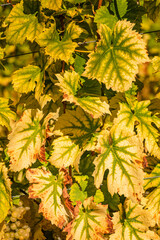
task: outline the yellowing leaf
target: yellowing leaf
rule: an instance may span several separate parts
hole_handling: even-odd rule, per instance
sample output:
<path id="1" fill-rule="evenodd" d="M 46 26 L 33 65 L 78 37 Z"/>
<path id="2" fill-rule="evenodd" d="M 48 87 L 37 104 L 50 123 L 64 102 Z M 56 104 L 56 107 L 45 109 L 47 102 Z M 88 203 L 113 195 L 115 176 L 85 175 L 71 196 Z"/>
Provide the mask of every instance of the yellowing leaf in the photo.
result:
<path id="1" fill-rule="evenodd" d="M 64 37 L 60 42 L 58 33 L 55 29 L 55 27 L 51 27 L 53 28 L 46 29 L 42 32 L 39 35 L 36 39 L 39 45 L 45 47 L 45 52 L 46 54 L 51 56 L 55 61 L 59 59 L 68 62 L 72 55 L 75 49 L 78 45 L 69 38 L 65 39 Z"/>
<path id="2" fill-rule="evenodd" d="M 59 74 L 56 75 L 58 79 L 59 83 L 56 84 L 62 89 L 62 90 L 64 94 L 64 100 L 68 101 L 72 103 L 72 102 L 81 107 L 95 118 L 97 118 L 101 116 L 106 113 L 110 114 L 109 107 L 109 105 L 105 102 L 106 101 L 102 102 L 99 97 L 93 97 L 89 96 L 81 98 L 79 98 L 75 96 L 80 85 L 79 84 L 80 78 L 79 74 L 74 71 L 72 72 L 67 72 L 67 70 L 64 74 L 64 77 L 63 77 Z"/>
<path id="3" fill-rule="evenodd" d="M 10 125 L 10 119 L 11 119 L 15 120 L 16 114 L 12 111 L 10 109 L 8 103 L 8 99 L 2 98 L 0 98 L 0 125 L 5 126 L 10 130 L 11 130 Z"/>
<path id="4" fill-rule="evenodd" d="M 4 55 L 4 48 L 3 50 L 0 46 L 0 59 L 3 59 Z"/>
<path id="5" fill-rule="evenodd" d="M 148 151 L 155 156 L 159 158 L 160 156 L 160 149 L 157 143 L 159 134 L 155 127 L 153 127 L 152 123 L 154 123 L 158 128 L 160 125 L 160 119 L 155 115 L 151 116 L 151 112 L 147 109 L 148 105 L 149 107 L 150 101 L 140 101 L 142 102 L 135 101 L 131 108 L 127 103 L 120 103 L 120 109 L 117 115 L 118 115 L 117 120 L 116 118 L 114 122 L 115 124 L 114 128 L 116 128 L 117 133 L 119 133 L 125 129 L 123 128 L 125 128 L 127 132 L 133 132 L 135 123 L 139 123 L 136 126 L 138 136 L 139 136 L 141 141 L 145 140 L 145 145 Z"/>
<path id="6" fill-rule="evenodd" d="M 153 188 L 154 188 L 151 192 L 146 198 L 148 199 L 146 206 L 146 209 L 148 209 L 158 225 L 160 226 L 160 177 L 159 179 L 160 173 L 160 164 L 157 164 L 157 165 L 154 169 L 151 174 L 147 174 L 145 177 L 147 178 L 148 177 L 151 179 L 145 179 L 144 185 L 144 189 Z"/>
<path id="7" fill-rule="evenodd" d="M 61 8 L 62 0 L 46 0 L 48 1 L 44 0 L 41 0 L 41 4 L 43 8 L 47 8 L 52 10 L 56 10 L 55 11 L 60 9 Z"/>
<path id="8" fill-rule="evenodd" d="M 128 201 L 125 201 L 125 214 L 121 215 L 123 214 L 119 212 L 114 213 L 113 219 L 113 223 L 115 231 L 115 233 L 111 235 L 109 239 L 112 240 L 158 240 L 160 239 L 157 234 L 156 234 L 152 231 L 149 230 L 149 226 L 153 226 L 153 221 L 149 211 L 143 209 L 141 205 L 135 204 L 130 200 L 126 200 Z M 127 216 L 123 220 L 123 215 Z"/>
<path id="9" fill-rule="evenodd" d="M 42 113 L 38 109 L 37 112 L 33 110 L 26 110 L 21 118 L 16 124 L 11 133 L 10 133 L 8 137 L 10 141 L 9 140 L 8 149 L 8 153 L 10 157 L 10 169 L 13 171 L 19 171 L 23 169 L 24 168 L 28 168 L 31 164 L 35 162 L 38 156 L 43 140 L 43 126 L 40 125 L 40 121 L 43 117 Z"/>
<path id="10" fill-rule="evenodd" d="M 97 45 L 96 51 L 91 53 L 88 60 L 85 72 L 82 74 L 85 76 L 92 79 L 96 78 L 99 82 L 103 82 L 106 86 L 107 89 L 111 88 L 117 91 L 126 91 L 131 87 L 132 81 L 135 81 L 135 76 L 138 72 L 138 64 L 143 63 L 150 60 L 149 59 L 145 48 L 145 44 L 141 37 L 142 36 L 132 29 L 134 25 L 128 21 L 124 20 L 122 21 L 118 21 L 114 28 L 113 33 L 109 27 L 103 24 L 100 25 L 99 32 L 101 39 Z"/>
<path id="11" fill-rule="evenodd" d="M 0 223 L 4 220 L 7 215 L 10 208 L 11 198 L 11 184 L 9 179 L 7 175 L 7 169 L 3 163 L 0 163 Z"/>
<path id="12" fill-rule="evenodd" d="M 94 203 L 92 197 L 84 201 L 83 206 L 84 204 L 84 210 L 81 204 L 79 210 L 79 212 L 75 219 L 71 222 L 70 226 L 67 227 L 63 230 L 68 232 L 68 234 L 66 240 L 72 239 L 77 240 L 81 239 L 82 240 L 90 240 L 92 239 L 101 240 L 105 239 L 103 234 L 107 234 L 112 232 L 112 224 L 107 214 L 107 206 Z"/>
<path id="13" fill-rule="evenodd" d="M 137 140 L 136 136 L 132 136 L 128 137 L 121 135 L 118 137 L 115 136 L 114 132 L 110 134 L 108 131 L 104 131 L 99 137 L 99 139 L 97 147 L 101 152 L 94 161 L 95 166 L 95 170 L 93 174 L 96 187 L 99 188 L 103 180 L 104 173 L 106 169 L 109 169 L 109 173 L 107 177 L 108 183 L 108 189 L 111 194 L 118 193 L 121 195 L 123 194 L 128 197 L 134 201 L 140 200 L 142 198 L 143 188 L 143 176 L 144 174 L 141 168 L 135 164 L 135 160 L 140 158 L 142 154 L 141 149 L 138 144 L 138 140 Z"/>
<path id="14" fill-rule="evenodd" d="M 42 30 L 42 26 L 38 23 L 38 19 L 36 18 L 34 14 L 28 14 L 28 15 L 23 13 L 23 1 L 20 2 L 22 3 L 16 4 L 16 5 L 11 12 L 8 17 L 7 20 L 11 22 L 9 27 L 6 32 L 6 38 L 9 43 L 16 44 L 18 43 L 23 44 L 26 39 L 31 41 L 32 42 L 34 41 L 36 37 Z"/>
<path id="15" fill-rule="evenodd" d="M 83 147 L 90 142 L 92 138 L 101 125 L 101 123 L 99 119 L 93 119 L 89 114 L 84 111 L 79 107 L 77 107 L 76 110 L 66 110 L 65 114 L 62 114 L 58 119 L 58 120 L 55 125 L 55 130 L 60 130 L 64 135 L 68 135 L 71 139 L 71 140 L 77 144 L 81 147 Z"/>
<path id="16" fill-rule="evenodd" d="M 67 38 L 75 39 L 79 37 L 83 31 L 83 29 L 77 25 L 73 22 L 73 21 L 69 23 L 66 29 L 64 37 L 64 38 L 68 39 Z"/>
<path id="17" fill-rule="evenodd" d="M 60 175 L 57 177 L 51 174 L 52 173 L 48 171 L 44 168 L 42 169 L 34 168 L 36 169 L 31 169 L 27 170 L 26 176 L 29 181 L 31 185 L 28 190 L 30 199 L 31 198 L 40 198 L 41 202 L 39 206 L 39 212 L 44 214 L 43 215 L 46 219 L 51 221 L 51 223 L 61 228 L 68 222 L 68 215 L 61 200 L 62 190 L 62 185 L 63 177 L 64 176 Z"/>
<path id="18" fill-rule="evenodd" d="M 67 167 L 70 165 L 78 165 L 81 155 L 82 154 L 78 146 L 72 142 L 68 136 L 64 136 L 58 138 L 53 141 L 54 149 L 52 154 L 49 160 L 55 167 L 59 168 L 63 167 Z"/>
<path id="19" fill-rule="evenodd" d="M 29 65 L 25 67 L 14 72 L 13 77 L 13 85 L 15 90 L 21 93 L 27 93 L 34 90 L 37 82 L 38 85 L 40 81 L 41 83 L 41 71 L 39 67 L 31 65 Z"/>

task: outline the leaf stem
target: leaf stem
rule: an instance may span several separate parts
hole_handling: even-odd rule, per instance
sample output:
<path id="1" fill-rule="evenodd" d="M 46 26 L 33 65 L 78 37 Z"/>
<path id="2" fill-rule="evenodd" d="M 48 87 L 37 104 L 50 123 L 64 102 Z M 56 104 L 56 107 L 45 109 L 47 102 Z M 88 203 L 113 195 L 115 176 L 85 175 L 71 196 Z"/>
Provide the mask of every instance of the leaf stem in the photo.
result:
<path id="1" fill-rule="evenodd" d="M 98 5 L 98 9 L 101 7 L 103 0 L 99 0 Z"/>

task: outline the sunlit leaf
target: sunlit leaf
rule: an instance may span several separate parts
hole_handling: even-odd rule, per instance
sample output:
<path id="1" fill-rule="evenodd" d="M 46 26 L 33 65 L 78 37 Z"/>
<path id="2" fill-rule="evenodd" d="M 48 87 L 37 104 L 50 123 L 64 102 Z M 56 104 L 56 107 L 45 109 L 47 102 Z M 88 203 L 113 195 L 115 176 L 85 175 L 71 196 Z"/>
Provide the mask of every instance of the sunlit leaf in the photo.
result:
<path id="1" fill-rule="evenodd" d="M 149 100 L 145 101 L 140 101 L 142 102 L 135 101 L 133 105 L 131 106 L 130 106 L 126 103 L 120 103 L 120 109 L 117 115 L 118 115 L 117 120 L 116 118 L 114 122 L 115 126 L 114 127 L 118 129 L 117 132 L 121 132 L 124 128 L 129 132 L 133 132 L 135 123 L 137 123 L 136 126 L 137 133 L 141 140 L 141 141 L 145 140 L 145 145 L 148 151 L 152 154 L 157 157 L 160 157 L 160 149 L 157 143 L 159 135 L 157 129 L 151 124 L 154 123 L 158 128 L 160 125 L 160 119 L 155 115 L 152 116 L 150 111 L 148 109 L 150 102 Z"/>
<path id="2" fill-rule="evenodd" d="M 27 93 L 34 90 L 37 83 L 38 84 L 42 81 L 41 78 L 41 69 L 39 67 L 31 65 L 29 65 L 25 67 L 14 72 L 12 79 L 13 79 L 13 86 L 15 90 L 21 93 Z"/>
<path id="3" fill-rule="evenodd" d="M 30 199 L 31 198 L 40 198 L 41 202 L 39 206 L 39 212 L 42 213 L 45 218 L 51 221 L 51 223 L 61 228 L 68 222 L 68 215 L 61 200 L 62 190 L 62 185 L 63 177 L 60 173 L 58 177 L 57 177 L 51 174 L 51 172 L 46 170 L 47 169 L 40 169 L 36 168 L 38 169 L 31 169 L 27 170 L 26 176 L 29 181 L 31 185 L 28 190 Z"/>
<path id="4" fill-rule="evenodd" d="M 83 29 L 77 25 L 75 24 L 76 23 L 72 21 L 71 24 L 70 22 L 66 28 L 66 29 L 64 37 L 66 39 L 72 38 L 70 39 L 75 39 L 79 37 L 83 31 Z"/>
<path id="5" fill-rule="evenodd" d="M 157 224 L 160 225 L 160 176 L 160 164 L 157 164 L 155 168 L 154 169 L 151 174 L 149 174 L 145 175 L 145 178 L 149 177 L 151 179 L 145 179 L 144 186 L 144 188 L 145 190 L 149 188 L 154 188 L 147 197 L 148 200 L 146 206 L 146 210 L 147 208 L 155 219 Z"/>
<path id="6" fill-rule="evenodd" d="M 47 8 L 52 10 L 56 10 L 55 11 L 60 9 L 61 8 L 62 0 L 46 0 L 48 1 L 44 0 L 41 0 L 41 4 L 43 8 Z"/>
<path id="7" fill-rule="evenodd" d="M 31 164 L 35 162 L 38 156 L 44 138 L 43 135 L 44 135 L 43 131 L 44 127 L 40 125 L 40 120 L 42 119 L 43 115 L 39 110 L 26 110 L 23 114 L 21 118 L 16 124 L 12 131 L 9 135 L 8 137 L 10 141 L 9 140 L 8 149 L 8 153 L 10 157 L 10 169 L 13 171 L 19 171 L 24 168 L 28 168 Z"/>
<path id="8" fill-rule="evenodd" d="M 70 196 L 70 198 L 73 204 L 75 205 L 77 201 L 83 203 L 84 201 L 87 197 L 87 192 L 85 190 L 87 186 L 87 184 L 88 176 L 83 175 L 81 176 L 74 176 L 74 177 L 79 184 L 75 183 L 71 186 L 71 190 L 69 194 Z"/>
<path id="9" fill-rule="evenodd" d="M 41 47 L 45 47 L 45 51 L 46 55 L 48 55 L 52 57 L 55 61 L 59 59 L 68 62 L 72 55 L 72 54 L 77 46 L 78 46 L 76 42 L 72 42 L 71 38 L 63 38 L 60 42 L 58 33 L 55 29 L 55 27 L 51 27 L 53 28 L 46 29 L 37 36 L 36 40 Z"/>
<path id="10" fill-rule="evenodd" d="M 135 164 L 135 160 L 140 158 L 142 154 L 141 149 L 138 144 L 137 137 L 132 135 L 128 137 L 121 135 L 117 138 L 114 133 L 115 132 L 111 133 L 107 131 L 105 131 L 100 135 L 97 147 L 101 152 L 94 161 L 95 166 L 95 170 L 93 174 L 94 175 L 95 185 L 98 189 L 103 180 L 104 173 L 106 169 L 109 169 L 109 173 L 107 177 L 108 185 L 108 189 L 112 196 L 115 193 L 119 193 L 120 195 L 124 194 L 125 196 L 130 198 L 134 201 L 140 200 L 142 198 L 143 188 L 143 178 L 144 174 L 141 168 Z"/>
<path id="11" fill-rule="evenodd" d="M 67 167 L 70 165 L 78 165 L 81 154 L 82 154 L 80 150 L 78 145 L 74 144 L 68 136 L 64 136 L 58 138 L 53 141 L 53 152 L 49 160 L 55 167 L 59 168 L 63 167 Z"/>
<path id="12" fill-rule="evenodd" d="M 82 3 L 87 1 L 85 0 L 67 0 L 65 1 L 69 2 L 73 4 L 76 4 L 79 3 L 77 4 Z"/>
<path id="13" fill-rule="evenodd" d="M 3 50 L 0 46 L 0 59 L 3 59 L 4 55 L 4 48 Z"/>
<path id="14" fill-rule="evenodd" d="M 34 14 L 30 14 L 28 15 L 23 13 L 23 1 L 20 2 L 22 3 L 16 4 L 16 5 L 11 12 L 8 17 L 7 20 L 11 22 L 9 27 L 6 32 L 6 38 L 9 43 L 16 44 L 18 43 L 23 44 L 26 39 L 31 41 L 32 42 L 34 41 L 36 37 L 42 30 L 42 26 L 38 23 L 38 19 L 37 18 Z"/>
<path id="15" fill-rule="evenodd" d="M 14 112 L 10 110 L 8 103 L 8 99 L 4 98 L 0 98 L 0 125 L 5 126 L 10 130 L 11 130 L 10 125 L 10 121 L 11 119 L 15 120 L 16 116 L 16 114 Z"/>
<path id="16" fill-rule="evenodd" d="M 117 91 L 126 91 L 131 87 L 132 81 L 135 81 L 135 76 L 138 72 L 138 64 L 143 63 L 149 60 L 145 46 L 145 42 L 142 39 L 141 35 L 136 32 L 132 30 L 134 25 L 128 21 L 124 20 L 122 21 L 118 21 L 114 28 L 113 33 L 107 25 L 103 24 L 100 25 L 99 32 L 101 39 L 97 45 L 96 51 L 91 53 L 88 60 L 85 72 L 82 74 L 85 76 L 92 79 L 96 78 L 99 81 L 105 84 L 107 89 L 111 88 Z"/>
<path id="17" fill-rule="evenodd" d="M 149 230 L 149 226 L 153 226 L 153 222 L 154 222 L 151 217 L 150 212 L 143 209 L 143 206 L 134 203 L 130 200 L 126 200 L 125 203 L 124 210 L 119 212 L 114 213 L 113 220 L 114 227 L 115 233 L 111 234 L 109 239 L 112 240 L 158 240 L 160 239 L 157 234 L 154 233 Z M 125 213 L 122 212 L 125 211 Z"/>
<path id="18" fill-rule="evenodd" d="M 11 183 L 8 177 L 7 173 L 7 169 L 3 163 L 0 163 L 0 223 L 4 220 L 7 215 L 10 208 L 11 200 Z"/>
<path id="19" fill-rule="evenodd" d="M 94 202 L 96 203 L 100 203 L 104 201 L 104 197 L 103 193 L 99 188 L 96 192 L 96 194 L 94 196 Z"/>
<path id="20" fill-rule="evenodd" d="M 98 239 L 96 240 L 105 239 L 104 234 L 112 233 L 112 224 L 107 214 L 107 206 L 105 205 L 97 204 L 93 202 L 93 198 L 89 198 L 83 202 L 84 210 L 82 206 L 82 204 L 79 208 L 79 212 L 75 219 L 71 222 L 70 226 L 67 227 L 63 230 L 68 232 L 67 238 L 65 239 L 69 240 L 70 239 L 79 240 L 79 239 L 83 240 Z"/>

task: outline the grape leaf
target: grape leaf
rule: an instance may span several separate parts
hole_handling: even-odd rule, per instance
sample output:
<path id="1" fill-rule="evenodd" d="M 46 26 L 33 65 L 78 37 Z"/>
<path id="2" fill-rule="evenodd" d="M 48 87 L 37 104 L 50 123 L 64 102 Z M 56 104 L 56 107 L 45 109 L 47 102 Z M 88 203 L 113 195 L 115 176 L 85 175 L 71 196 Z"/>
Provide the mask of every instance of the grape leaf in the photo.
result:
<path id="1" fill-rule="evenodd" d="M 46 55 L 50 55 L 55 61 L 59 59 L 68 62 L 72 55 L 72 54 L 77 46 L 78 46 L 77 43 L 73 42 L 72 42 L 71 38 L 63 38 L 60 42 L 59 37 L 59 35 L 55 28 L 55 26 L 52 27 L 48 29 L 43 29 L 45 30 L 38 35 L 40 36 L 37 36 L 36 40 L 41 47 L 45 47 L 45 51 Z"/>
<path id="2" fill-rule="evenodd" d="M 127 10 L 127 6 L 128 4 L 126 0 L 116 0 L 117 10 L 117 11 L 116 11 L 115 6 L 115 5 L 112 1 L 110 7 L 110 9 L 115 13 L 113 14 L 117 15 L 117 12 L 118 11 L 119 16 L 121 18 L 126 14 Z"/>
<path id="3" fill-rule="evenodd" d="M 69 194 L 73 205 L 77 205 L 75 204 L 80 201 L 82 203 L 84 202 L 87 197 L 87 192 L 85 190 L 87 186 L 87 184 L 88 176 L 86 175 L 82 175 L 84 176 L 74 176 L 74 177 L 79 184 L 75 183 L 71 186 L 71 190 Z M 81 189 L 79 188 L 81 187 Z M 80 184 L 80 187 L 79 186 Z"/>
<path id="4" fill-rule="evenodd" d="M 42 81 L 41 78 L 41 69 L 39 67 L 31 65 L 29 65 L 25 67 L 14 72 L 12 79 L 13 79 L 13 86 L 16 91 L 22 93 L 27 93 L 34 90 L 36 83 L 38 84 Z"/>
<path id="5" fill-rule="evenodd" d="M 58 120 L 55 125 L 55 130 L 60 130 L 64 135 L 68 135 L 71 139 L 73 141 L 81 147 L 83 147 L 88 143 L 89 143 L 94 135 L 101 125 L 101 123 L 99 119 L 93 119 L 89 114 L 84 111 L 79 107 L 77 107 L 76 110 L 66 110 L 65 114 L 62 114 L 58 119 Z"/>
<path id="6" fill-rule="evenodd" d="M 43 135 L 44 127 L 40 125 L 40 120 L 42 119 L 43 115 L 41 111 L 37 110 L 26 110 L 23 114 L 21 118 L 16 124 L 12 131 L 9 135 L 8 137 L 10 141 L 9 140 L 8 149 L 8 154 L 10 157 L 10 169 L 13 171 L 19 171 L 23 169 L 24 168 L 28 168 L 31 164 L 35 162 L 38 156 L 44 138 Z"/>
<path id="7" fill-rule="evenodd" d="M 3 50 L 0 46 L 0 59 L 3 59 L 4 55 L 4 48 Z"/>
<path id="8" fill-rule="evenodd" d="M 10 208 L 11 200 L 11 183 L 7 175 L 7 169 L 3 163 L 0 163 L 0 223 L 4 220 L 7 215 Z"/>
<path id="9" fill-rule="evenodd" d="M 81 75 L 83 73 L 84 69 L 84 65 L 86 62 L 85 58 L 84 58 L 77 54 L 75 58 L 74 66 L 75 70 L 75 71 Z"/>
<path id="10" fill-rule="evenodd" d="M 52 154 L 49 160 L 51 163 L 53 165 L 58 168 L 64 167 L 68 167 L 70 165 L 78 166 L 79 161 L 82 153 L 79 148 L 78 145 L 74 144 L 71 139 L 67 136 L 63 136 L 54 140 L 53 143 L 54 149 Z"/>
<path id="11" fill-rule="evenodd" d="M 51 223 L 61 228 L 68 222 L 68 215 L 61 200 L 62 193 L 62 189 L 63 175 L 61 174 L 57 177 L 51 174 L 51 172 L 46 170 L 45 168 L 41 169 L 36 168 L 36 169 L 31 168 L 33 169 L 28 169 L 26 173 L 26 176 L 29 181 L 31 185 L 28 190 L 30 199 L 31 198 L 40 198 L 41 202 L 39 206 L 39 212 L 43 214 L 45 218 L 51 221 Z"/>
<path id="12" fill-rule="evenodd" d="M 97 203 L 102 203 L 104 201 L 104 197 L 103 192 L 99 189 L 98 189 L 95 194 L 94 197 L 94 202 Z"/>
<path id="13" fill-rule="evenodd" d="M 96 12 L 95 16 L 94 21 L 99 24 L 105 24 L 110 28 L 112 29 L 118 20 L 119 19 L 115 16 L 117 15 L 111 15 L 108 10 L 107 6 L 101 6 L 101 8 L 99 8 Z"/>
<path id="14" fill-rule="evenodd" d="M 10 130 L 11 130 L 10 125 L 10 119 L 11 119 L 15 120 L 16 116 L 16 114 L 12 111 L 10 109 L 8 103 L 8 99 L 2 98 L 0 96 L 0 125 L 5 126 Z"/>
<path id="15" fill-rule="evenodd" d="M 114 227 L 115 231 L 116 232 L 111 235 L 110 236 L 109 240 L 145 240 L 158 240 L 160 239 L 157 234 L 151 231 L 149 231 L 149 226 L 153 225 L 153 221 L 149 212 L 149 211 L 143 209 L 143 206 L 134 203 L 129 200 L 127 200 L 124 207 L 125 215 L 122 211 L 114 213 L 113 220 Z M 123 215 L 127 216 L 123 220 Z M 152 236 L 154 237 L 152 239 L 151 235 Z"/>
<path id="16" fill-rule="evenodd" d="M 132 30 L 134 25 L 128 21 L 124 20 L 122 21 L 118 21 L 115 26 L 113 32 L 112 32 L 110 28 L 104 24 L 100 24 L 99 32 L 101 39 L 97 45 L 97 48 L 95 52 L 90 53 L 86 68 L 83 74 L 86 77 L 94 79 L 95 77 L 99 82 L 103 82 L 106 86 L 107 89 L 111 88 L 116 91 L 126 91 L 131 87 L 132 81 L 135 81 L 135 76 L 138 72 L 138 64 L 143 63 L 149 60 L 145 46 L 145 42 L 141 39 L 141 35 L 136 32 Z"/>
<path id="17" fill-rule="evenodd" d="M 68 38 L 74 39 L 79 38 L 79 37 L 83 31 L 83 29 L 77 25 L 76 25 L 74 21 L 71 22 L 71 24 L 70 22 L 66 28 L 64 36 L 64 39 L 70 39 Z"/>
<path id="18" fill-rule="evenodd" d="M 11 22 L 9 27 L 6 31 L 6 38 L 9 43 L 16 44 L 18 43 L 23 44 L 26 39 L 31 41 L 32 42 L 33 42 L 38 34 L 42 31 L 42 27 L 41 24 L 38 23 L 38 20 L 33 13 L 28 15 L 23 13 L 23 1 L 20 2 L 22 3 L 16 4 L 16 5 L 12 10 L 9 15 L 7 19 L 7 21 Z"/>
<path id="19" fill-rule="evenodd" d="M 93 174 L 95 182 L 95 185 L 98 189 L 103 180 L 104 173 L 106 169 L 109 169 L 109 173 L 107 177 L 108 185 L 108 189 L 111 194 L 118 193 L 121 195 L 123 194 L 128 197 L 134 201 L 140 200 L 142 198 L 143 188 L 143 176 L 144 174 L 141 168 L 135 164 L 135 159 L 140 159 L 142 154 L 141 149 L 138 144 L 138 139 L 133 135 L 129 137 L 121 135 L 118 137 L 115 136 L 114 132 L 102 131 L 98 141 L 97 147 L 101 152 L 94 161 L 95 166 L 95 170 Z"/>
<path id="20" fill-rule="evenodd" d="M 160 173 L 160 164 L 157 164 L 155 168 L 154 169 L 151 174 L 147 174 L 146 173 L 145 178 L 149 177 L 151 179 L 145 179 L 144 188 L 145 190 L 149 188 L 154 188 L 149 194 L 146 198 L 148 199 L 147 203 L 145 208 L 149 210 L 152 215 L 155 219 L 157 224 L 160 225 L 160 177 L 159 179 Z"/>
<path id="21" fill-rule="evenodd" d="M 82 3 L 87 1 L 85 0 L 67 0 L 65 1 L 69 2 L 73 4 L 77 4 Z"/>
<path id="22" fill-rule="evenodd" d="M 104 239 L 102 235 L 110 233 L 112 232 L 112 223 L 107 214 L 107 205 L 103 205 L 94 203 L 93 201 L 93 197 L 86 199 L 83 204 L 84 208 L 84 210 L 81 204 L 79 207 L 79 212 L 75 219 L 71 222 L 69 226 L 68 226 L 63 230 L 68 232 L 67 239 L 71 239 L 78 240 L 80 239 L 83 240 L 98 239 L 96 240 Z"/>
<path id="23" fill-rule="evenodd" d="M 150 103 L 149 99 L 145 101 L 140 101 L 142 102 L 135 101 L 132 106 L 130 106 L 126 103 L 120 103 L 120 109 L 117 115 L 117 119 L 114 120 L 114 128 L 116 128 L 119 130 L 116 132 L 122 132 L 124 128 L 129 132 L 133 132 L 134 128 L 135 122 L 138 123 L 136 126 L 137 133 L 141 140 L 142 142 L 145 138 L 145 145 L 148 151 L 152 154 L 157 157 L 160 157 L 160 149 L 157 143 L 159 134 L 155 127 L 151 124 L 154 123 L 158 128 L 160 125 L 160 119 L 155 115 L 152 116 L 150 111 L 147 109 Z"/>
<path id="24" fill-rule="evenodd" d="M 43 8 L 46 8 L 57 11 L 58 10 L 61 8 L 62 0 L 46 0 L 48 1 L 44 0 L 41 0 L 41 4 Z"/>
<path id="25" fill-rule="evenodd" d="M 56 75 L 58 79 L 59 83 L 56 84 L 62 89 L 62 90 L 64 94 L 64 100 L 68 101 L 72 103 L 72 102 L 81 107 L 87 112 L 91 114 L 94 118 L 97 118 L 106 113 L 110 114 L 109 107 L 109 105 L 105 102 L 106 101 L 102 102 L 99 97 L 93 97 L 89 96 L 81 98 L 79 98 L 75 96 L 77 92 L 77 91 L 80 86 L 79 81 L 80 83 L 80 78 L 79 74 L 74 71 L 72 72 L 67 72 L 67 70 L 64 74 L 64 77 L 63 77 L 59 74 Z"/>

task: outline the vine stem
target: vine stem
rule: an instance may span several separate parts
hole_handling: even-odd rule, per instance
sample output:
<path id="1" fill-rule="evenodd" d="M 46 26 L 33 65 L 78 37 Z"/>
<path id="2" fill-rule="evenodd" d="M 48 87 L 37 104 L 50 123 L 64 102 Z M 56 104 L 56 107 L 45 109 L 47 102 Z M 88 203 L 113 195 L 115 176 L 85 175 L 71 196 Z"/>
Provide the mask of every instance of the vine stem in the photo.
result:
<path id="1" fill-rule="evenodd" d="M 98 9 L 101 7 L 103 0 L 99 0 L 98 5 Z"/>

